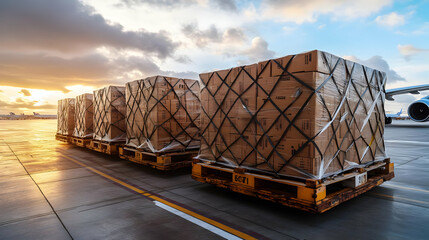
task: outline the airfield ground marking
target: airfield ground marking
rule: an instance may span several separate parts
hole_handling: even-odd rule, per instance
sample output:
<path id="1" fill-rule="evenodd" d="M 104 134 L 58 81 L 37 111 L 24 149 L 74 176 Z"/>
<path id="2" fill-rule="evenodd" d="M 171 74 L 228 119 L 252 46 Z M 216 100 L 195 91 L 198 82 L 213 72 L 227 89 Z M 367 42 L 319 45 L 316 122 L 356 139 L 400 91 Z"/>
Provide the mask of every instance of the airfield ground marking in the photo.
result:
<path id="1" fill-rule="evenodd" d="M 389 186 L 393 188 L 397 188 L 409 190 L 422 192 L 429 193 L 429 190 L 420 189 L 408 187 L 397 185 L 396 184 L 384 183 L 383 186 Z"/>
<path id="2" fill-rule="evenodd" d="M 377 193 L 371 193 L 369 194 L 378 196 L 385 197 L 395 200 L 397 199 L 399 200 L 403 200 L 412 202 L 416 203 L 425 204 L 427 204 L 428 206 L 429 202 L 416 200 L 402 197 L 394 196 L 385 194 Z"/>
<path id="3" fill-rule="evenodd" d="M 169 207 L 177 210 L 201 221 L 205 222 L 222 230 L 226 233 L 232 234 L 231 239 L 235 238 L 235 236 L 244 239 L 257 239 L 247 234 L 227 226 L 221 223 L 206 217 L 187 209 L 170 202 L 157 196 L 151 194 L 143 190 L 133 186 L 118 179 L 98 170 L 83 163 L 75 159 L 61 153 L 59 154 L 77 164 L 103 177 L 108 179 L 129 189 L 150 198 L 155 201 L 159 202 Z M 227 235 L 221 236 L 227 238 Z M 219 232 L 212 231 L 217 234 Z M 205 228 L 207 229 L 211 231 L 209 228 Z"/>

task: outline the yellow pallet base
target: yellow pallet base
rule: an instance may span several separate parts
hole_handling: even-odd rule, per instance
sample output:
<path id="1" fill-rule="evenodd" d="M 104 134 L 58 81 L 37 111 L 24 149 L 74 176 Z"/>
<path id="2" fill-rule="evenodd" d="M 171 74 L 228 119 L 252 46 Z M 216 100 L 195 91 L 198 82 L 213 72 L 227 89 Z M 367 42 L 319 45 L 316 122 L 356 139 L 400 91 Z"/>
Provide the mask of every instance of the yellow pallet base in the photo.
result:
<path id="1" fill-rule="evenodd" d="M 139 151 L 135 149 L 126 147 L 119 147 L 119 154 L 120 158 L 124 159 L 143 165 L 149 166 L 156 169 L 164 171 L 176 170 L 177 169 L 189 167 L 192 165 L 192 160 L 198 153 L 198 151 L 172 152 L 174 153 L 155 153 L 145 152 Z"/>
<path id="2" fill-rule="evenodd" d="M 96 140 L 91 140 L 89 145 L 87 145 L 87 148 L 95 151 L 111 155 L 118 155 L 119 151 L 119 147 L 123 145 L 123 143 L 114 143 L 104 142 Z"/>
<path id="3" fill-rule="evenodd" d="M 283 204 L 284 205 L 315 213 L 322 213 L 342 203 L 368 191 L 373 188 L 394 177 L 393 165 L 389 159 L 371 166 L 348 172 L 341 176 L 326 181 L 318 180 L 291 180 L 274 178 L 270 176 L 247 172 L 241 168 L 234 169 L 201 162 L 195 158 L 192 168 L 192 178 L 200 182 L 208 183 L 240 193 Z M 356 187 L 350 187 L 345 185 L 358 176 L 365 176 L 366 182 Z"/>
<path id="4" fill-rule="evenodd" d="M 71 141 L 71 136 L 64 135 L 58 134 L 56 134 L 55 137 L 55 139 L 63 142 L 70 143 Z"/>
<path id="5" fill-rule="evenodd" d="M 71 143 L 77 146 L 82 147 L 88 147 L 86 146 L 90 145 L 92 139 L 88 138 L 81 138 L 75 137 L 71 137 L 70 143 Z"/>

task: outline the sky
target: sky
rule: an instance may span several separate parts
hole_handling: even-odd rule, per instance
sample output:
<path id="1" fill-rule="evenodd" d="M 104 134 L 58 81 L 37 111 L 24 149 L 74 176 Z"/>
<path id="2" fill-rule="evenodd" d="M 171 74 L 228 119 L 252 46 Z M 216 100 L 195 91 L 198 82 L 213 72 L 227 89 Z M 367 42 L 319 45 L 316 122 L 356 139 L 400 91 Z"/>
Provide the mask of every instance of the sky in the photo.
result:
<path id="1" fill-rule="evenodd" d="M 414 1 L 408 0 L 309 0 L 303 1 L 283 0 L 87 0 L 0 0 L 0 114 L 38 112 L 42 114 L 56 114 L 58 99 L 77 96 L 110 85 L 123 85 L 129 81 L 160 74 L 177 77 L 198 79 L 199 73 L 245 65 L 272 58 L 319 49 L 386 72 L 388 77 L 387 88 L 392 88 L 429 83 L 429 0 Z M 386 103 L 386 112 L 397 112 L 402 108 L 405 112 L 411 102 L 429 94 L 428 90 L 420 95 L 407 94 L 395 97 L 396 101 Z"/>

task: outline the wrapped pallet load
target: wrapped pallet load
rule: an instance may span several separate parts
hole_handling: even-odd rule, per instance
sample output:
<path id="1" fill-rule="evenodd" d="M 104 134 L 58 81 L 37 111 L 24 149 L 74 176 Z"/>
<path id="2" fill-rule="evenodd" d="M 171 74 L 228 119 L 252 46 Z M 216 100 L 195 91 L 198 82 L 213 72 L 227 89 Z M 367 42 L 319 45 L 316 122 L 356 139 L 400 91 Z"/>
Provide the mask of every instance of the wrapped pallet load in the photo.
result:
<path id="1" fill-rule="evenodd" d="M 202 109 L 200 130 L 202 135 L 200 152 L 198 157 L 202 162 L 213 163 L 231 168 L 243 168 L 250 171 L 278 177 L 291 177 L 303 179 L 320 179 L 339 174 L 353 168 L 360 168 L 386 159 L 384 140 L 384 106 L 386 75 L 384 73 L 324 52 L 315 50 L 310 52 L 280 58 L 240 67 L 201 74 L 201 99 Z"/>
<path id="2" fill-rule="evenodd" d="M 96 140 L 111 143 L 117 143 L 124 142 L 126 137 L 126 130 L 125 117 L 126 113 L 125 92 L 125 87 L 113 86 L 109 86 L 95 91 L 93 97 L 94 111 L 93 121 L 94 127 L 94 132 L 93 139 Z"/>
<path id="3" fill-rule="evenodd" d="M 199 124 L 200 109 L 199 92 L 199 82 L 195 80 L 183 79 L 160 76 L 156 76 L 130 82 L 126 83 L 127 121 L 127 138 L 125 146 L 141 151 L 155 153 L 178 152 L 198 149 L 200 145 Z"/>
<path id="4" fill-rule="evenodd" d="M 83 138 L 93 138 L 93 115 L 94 111 L 93 100 L 93 94 L 86 93 L 76 97 L 75 112 L 75 128 L 73 134 L 74 137 Z"/>
<path id="5" fill-rule="evenodd" d="M 75 99 L 73 98 L 68 98 L 64 99 L 58 100 L 58 107 L 57 134 L 59 135 L 68 136 L 72 136 L 75 126 Z"/>

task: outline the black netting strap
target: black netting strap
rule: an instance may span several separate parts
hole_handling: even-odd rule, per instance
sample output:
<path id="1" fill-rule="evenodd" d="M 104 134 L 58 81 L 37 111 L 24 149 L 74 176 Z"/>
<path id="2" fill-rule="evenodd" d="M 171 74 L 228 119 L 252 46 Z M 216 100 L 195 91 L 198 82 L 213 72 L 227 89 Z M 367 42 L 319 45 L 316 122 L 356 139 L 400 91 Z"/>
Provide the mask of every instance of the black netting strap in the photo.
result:
<path id="1" fill-rule="evenodd" d="M 130 113 L 127 118 L 127 126 L 128 130 L 127 139 L 127 144 L 131 144 L 133 140 L 137 141 L 137 147 L 141 147 L 144 143 L 152 145 L 153 138 L 161 130 L 166 133 L 166 137 L 170 140 L 161 142 L 166 146 L 162 149 L 156 149 L 152 147 L 151 151 L 155 152 L 174 151 L 188 150 L 199 147 L 195 143 L 200 140 L 198 131 L 192 134 L 188 133 L 191 127 L 198 128 L 196 121 L 199 117 L 199 113 L 192 117 L 186 106 L 186 94 L 190 93 L 195 104 L 199 104 L 199 95 L 191 89 L 195 86 L 198 86 L 198 82 L 194 80 L 189 86 L 186 79 L 174 79 L 160 76 L 140 80 L 127 84 L 127 107 Z M 168 113 L 168 117 L 161 122 L 151 123 L 150 119 L 150 114 L 157 114 L 162 109 Z M 164 104 L 164 101 L 169 101 L 168 96 L 178 100 L 176 108 L 170 104 L 170 108 Z M 178 114 L 182 109 L 186 117 L 190 119 L 190 123 L 188 124 L 178 119 Z M 165 125 L 171 123 L 175 123 L 181 130 L 173 134 L 170 128 Z M 166 84 L 168 90 L 158 97 L 158 92 L 161 82 Z M 136 114 L 140 114 L 142 118 L 142 122 L 136 123 Z M 175 88 L 183 88 L 183 94 L 179 95 Z M 181 147 L 174 146 L 173 144 L 179 144 Z M 133 89 L 137 86 L 137 90 Z M 185 138 L 184 142 L 181 138 Z M 196 146 L 191 146 L 192 143 Z"/>
<path id="2" fill-rule="evenodd" d="M 93 110 L 93 103 L 92 96 L 91 94 L 91 99 L 87 99 L 88 95 L 84 94 L 77 97 L 76 96 L 75 113 L 75 130 L 73 134 L 73 135 L 77 137 L 87 137 L 91 136 L 92 138 L 93 130 L 93 116 L 92 118 Z M 86 121 L 89 115 L 91 118 L 89 122 Z"/>
<path id="3" fill-rule="evenodd" d="M 75 108 L 74 103 L 75 105 L 74 99 L 70 98 L 65 98 L 67 99 L 62 99 L 58 101 L 58 120 L 57 129 L 58 127 L 57 133 L 63 135 L 71 135 L 73 134 L 74 126 L 74 114 Z"/>
<path id="4" fill-rule="evenodd" d="M 115 86 L 110 86 L 105 88 L 98 90 L 94 92 L 94 127 L 95 125 L 94 137 L 96 140 L 109 141 L 107 142 L 121 141 L 122 135 L 126 135 L 126 129 L 120 126 L 118 126 L 120 122 L 125 120 L 126 116 L 122 109 L 117 109 L 114 102 L 119 102 L 119 105 L 125 105 L 125 97 L 124 92 Z M 109 131 L 113 128 L 117 129 L 122 133 L 115 136 L 108 136 Z M 109 116 L 114 112 L 120 117 L 115 121 L 109 120 Z M 112 91 L 115 91 L 115 98 L 111 98 L 114 95 Z"/>
<path id="5" fill-rule="evenodd" d="M 252 168 L 249 164 L 242 166 L 254 152 L 265 161 L 255 165 L 266 164 L 271 169 L 270 173 L 278 176 L 280 171 L 287 166 L 308 176 L 313 177 L 301 169 L 288 163 L 295 157 L 309 144 L 313 144 L 321 159 L 319 177 L 325 173 L 325 160 L 328 167 L 335 158 L 340 167 L 343 171 L 346 167 L 342 161 L 340 153 L 345 153 L 354 148 L 358 157 L 359 165 L 363 164 L 362 159 L 368 152 L 374 162 L 376 154 L 371 148 L 377 133 L 383 136 L 383 120 L 384 102 L 379 106 L 378 101 L 384 91 L 385 79 L 381 73 L 374 70 L 369 78 L 366 68 L 362 66 L 367 88 L 361 94 L 353 80 L 355 64 L 349 69 L 344 59 L 337 58 L 334 64 L 328 60 L 326 54 L 321 51 L 321 56 L 329 71 L 328 75 L 321 84 L 314 88 L 288 71 L 289 67 L 295 56 L 291 57 L 284 68 L 277 60 L 269 60 L 255 78 L 241 66 L 238 73 L 233 79 L 230 86 L 226 81 L 231 73 L 231 68 L 223 79 L 218 72 L 210 73 L 200 92 L 206 91 L 216 106 L 216 111 L 208 113 L 203 107 L 202 114 L 208 118 L 208 124 L 201 129 L 203 143 L 211 149 L 216 149 L 218 156 L 214 152 L 210 151 L 217 163 L 229 165 L 218 161 L 223 154 L 229 151 L 235 164 L 239 166 Z M 282 69 L 282 73 L 274 83 L 272 89 L 275 89 L 283 76 L 288 75 L 303 87 L 312 91 L 291 120 L 285 113 L 302 97 L 302 91 L 298 89 L 295 99 L 284 109 L 280 109 L 271 98 L 273 91 L 267 92 L 258 82 L 259 77 L 266 69 L 269 64 L 273 64 Z M 312 136 L 307 136 L 295 123 L 309 102 L 315 98 L 327 113 L 328 124 Z M 297 130 L 306 141 L 295 150 L 289 159 L 285 159 L 277 149 L 281 141 L 292 128 Z M 254 112 L 250 111 L 242 97 L 246 92 L 254 86 L 266 96 L 262 105 Z M 249 115 L 250 119 L 241 131 L 229 117 L 238 101 L 242 104 Z M 332 113 L 320 91 L 325 87 L 328 82 L 333 83 L 334 89 L 342 99 Z M 271 104 L 278 113 L 271 125 L 264 129 L 263 125 L 257 120 L 257 116 L 267 103 Z M 277 143 L 273 143 L 268 134 L 281 117 L 289 123 L 282 133 Z M 243 140 L 252 150 L 239 162 L 230 148 L 240 140 Z M 251 144 L 243 135 L 251 124 L 255 124 L 263 132 L 256 144 Z M 220 130 L 224 125 L 227 120 L 239 137 L 228 145 Z M 239 94 L 232 88 L 241 74 L 247 74 L 248 78 L 252 80 L 251 84 Z M 315 142 L 316 138 L 328 129 L 333 134 L 328 140 L 328 148 L 321 150 Z M 263 136 L 267 137 L 268 142 L 272 149 L 267 157 L 263 156 L 256 147 L 262 140 Z M 361 106 L 368 116 L 364 122 L 360 127 L 355 119 L 358 110 Z M 276 153 L 284 163 L 280 168 L 275 169 L 268 161 Z M 346 79 L 336 79 L 334 73 L 341 64 L 346 74 Z M 217 131 L 210 143 L 204 136 L 206 132 L 212 126 Z M 367 123 L 373 139 L 369 142 L 361 135 Z M 222 81 L 213 93 L 209 87 L 215 76 Z M 237 97 L 232 101 L 230 108 L 225 110 L 223 106 L 230 93 Z M 357 145 L 359 139 L 367 145 L 365 152 L 361 155 Z M 336 148 L 329 160 L 324 158 L 330 146 Z M 227 90 L 219 103 L 217 93 L 226 86 Z M 223 114 L 219 126 L 214 123 L 214 119 L 219 112 Z M 224 151 L 219 151 L 217 138 L 220 138 L 225 146 Z M 348 99 L 350 91 L 357 92 L 358 99 Z M 338 140 L 337 133 L 343 125 L 346 131 Z M 376 85 L 378 92 L 377 96 L 373 96 L 371 84 Z M 384 142 L 381 147 L 377 141 L 376 146 L 379 151 L 384 152 Z M 364 98 L 372 102 L 371 108 L 366 107 Z M 351 128 L 360 130 L 359 136 L 355 136 Z M 376 119 L 374 124 L 370 117 L 373 113 Z M 356 106 L 352 106 L 350 100 L 357 101 Z M 338 126 L 333 125 L 334 121 L 339 121 Z M 364 96 L 369 92 L 370 97 Z M 343 109 L 348 112 L 342 113 Z"/>

